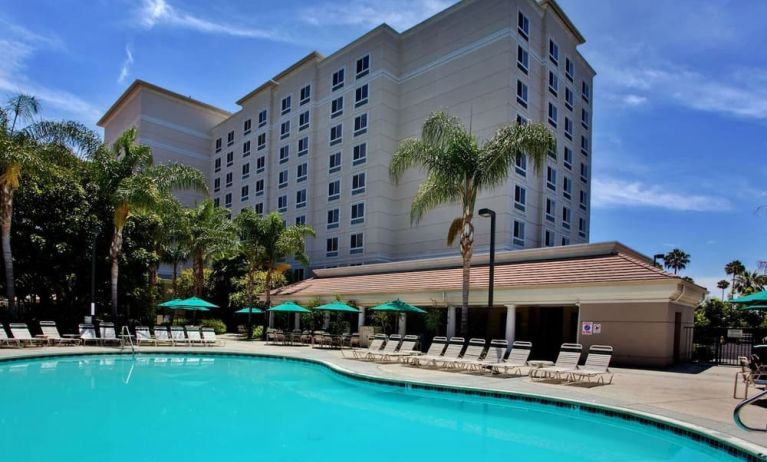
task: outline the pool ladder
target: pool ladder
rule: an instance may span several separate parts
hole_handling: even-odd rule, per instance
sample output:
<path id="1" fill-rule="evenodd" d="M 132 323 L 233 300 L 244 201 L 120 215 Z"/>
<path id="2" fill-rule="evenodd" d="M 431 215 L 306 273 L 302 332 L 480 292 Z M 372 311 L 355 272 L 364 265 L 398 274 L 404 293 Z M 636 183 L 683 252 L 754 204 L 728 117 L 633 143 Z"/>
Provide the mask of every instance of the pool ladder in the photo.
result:
<path id="1" fill-rule="evenodd" d="M 135 359 L 136 355 L 135 346 L 132 340 L 128 326 L 124 325 L 121 330 L 121 336 L 123 340 L 122 345 L 124 349 L 126 339 L 130 346 L 133 358 Z"/>
<path id="2" fill-rule="evenodd" d="M 743 430 L 749 431 L 760 432 L 767 432 L 767 426 L 764 428 L 751 427 L 751 426 L 745 424 L 742 420 L 740 414 L 743 408 L 762 399 L 767 398 L 767 389 L 760 393 L 750 398 L 745 399 L 738 404 L 735 408 L 733 412 L 733 417 L 735 422 L 737 426 Z"/>

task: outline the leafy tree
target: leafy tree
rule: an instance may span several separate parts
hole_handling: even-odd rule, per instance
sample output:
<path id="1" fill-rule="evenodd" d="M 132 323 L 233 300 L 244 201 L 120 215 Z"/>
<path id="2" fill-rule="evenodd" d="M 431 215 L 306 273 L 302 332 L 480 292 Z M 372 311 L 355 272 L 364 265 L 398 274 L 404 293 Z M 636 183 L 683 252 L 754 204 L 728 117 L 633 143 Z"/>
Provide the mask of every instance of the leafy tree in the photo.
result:
<path id="1" fill-rule="evenodd" d="M 764 318 L 762 313 L 757 311 L 738 310 L 733 304 L 714 298 L 709 298 L 696 308 L 695 317 L 695 325 L 701 327 L 759 327 L 763 322 Z"/>
<path id="2" fill-rule="evenodd" d="M 725 298 L 725 291 L 730 285 L 730 283 L 726 280 L 721 280 L 717 282 L 717 287 L 722 290 L 722 294 L 721 299 L 724 300 Z"/>
<path id="3" fill-rule="evenodd" d="M 225 209 L 216 207 L 212 200 L 206 199 L 195 208 L 188 210 L 186 221 L 188 227 L 187 244 L 187 249 L 193 265 L 194 283 L 194 296 L 202 297 L 204 279 L 204 272 L 205 263 L 214 258 L 223 258 L 235 251 L 235 228 L 229 217 L 229 212 Z"/>
<path id="4" fill-rule="evenodd" d="M 735 290 L 735 280 L 737 276 L 745 271 L 745 267 L 742 262 L 738 260 L 734 260 L 725 265 L 725 273 L 731 276 L 731 296 L 734 296 Z"/>
<path id="5" fill-rule="evenodd" d="M 763 291 L 767 285 L 767 275 L 764 274 L 757 271 L 752 271 L 744 270 L 735 276 L 734 291 L 740 295 L 747 295 L 758 292 Z"/>
<path id="6" fill-rule="evenodd" d="M 464 335 L 468 333 L 468 304 L 470 284 L 470 270 L 474 239 L 474 227 L 472 222 L 478 195 L 485 190 L 491 190 L 505 182 L 514 162 L 525 157 L 530 157 L 535 170 L 539 170 L 544 163 L 548 150 L 554 148 L 554 138 L 546 128 L 539 124 L 511 125 L 499 129 L 493 138 L 482 143 L 455 118 L 441 112 L 430 114 L 424 123 L 420 139 L 410 138 L 403 141 L 394 154 L 389 168 L 390 174 L 395 183 L 400 180 L 406 171 L 414 167 L 424 169 L 426 176 L 411 203 L 411 223 L 418 223 L 430 210 L 445 204 L 457 203 L 461 210 L 461 216 L 455 219 L 449 227 L 447 241 L 450 246 L 460 234 L 460 252 L 463 258 L 463 277 L 461 331 Z"/>
<path id="7" fill-rule="evenodd" d="M 679 273 L 677 272 L 686 268 L 690 261 L 690 255 L 680 249 L 676 248 L 668 252 L 664 257 L 664 264 L 667 269 L 673 269 L 675 275 Z"/>

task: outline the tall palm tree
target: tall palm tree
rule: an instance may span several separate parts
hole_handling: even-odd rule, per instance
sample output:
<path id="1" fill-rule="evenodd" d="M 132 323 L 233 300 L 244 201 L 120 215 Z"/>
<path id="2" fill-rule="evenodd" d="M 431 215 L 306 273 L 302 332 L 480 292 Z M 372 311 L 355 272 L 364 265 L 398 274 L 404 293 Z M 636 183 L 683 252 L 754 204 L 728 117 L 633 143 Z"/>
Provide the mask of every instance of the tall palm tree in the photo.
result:
<path id="1" fill-rule="evenodd" d="M 192 209 L 188 210 L 186 219 L 188 228 L 187 235 L 187 249 L 193 265 L 193 279 L 194 295 L 199 297 L 203 295 L 205 263 L 212 258 L 220 258 L 228 255 L 234 251 L 235 229 L 229 217 L 229 210 L 215 206 L 212 200 L 206 199 Z"/>
<path id="2" fill-rule="evenodd" d="M 271 306 L 271 295 L 272 283 L 275 273 L 282 273 L 290 267 L 285 261 L 291 258 L 304 265 L 309 265 L 308 257 L 305 252 L 305 239 L 310 236 L 316 236 L 315 231 L 307 225 L 294 225 L 286 226 L 279 212 L 272 212 L 263 217 L 251 210 L 243 210 L 235 219 L 240 239 L 240 249 L 248 263 L 248 271 L 252 278 L 257 270 L 265 271 L 265 301 L 267 306 Z M 249 284 L 256 280 L 252 279 Z"/>
<path id="3" fill-rule="evenodd" d="M 735 288 L 735 280 L 737 276 L 745 271 L 745 267 L 741 261 L 737 260 L 734 260 L 725 265 L 725 273 L 731 276 L 731 296 L 734 296 Z"/>
<path id="4" fill-rule="evenodd" d="M 725 296 L 725 291 L 730 285 L 730 283 L 726 280 L 721 280 L 717 282 L 717 287 L 722 290 L 722 295 L 721 299 L 724 300 Z"/>
<path id="5" fill-rule="evenodd" d="M 664 266 L 668 269 L 673 269 L 675 275 L 679 273 L 677 271 L 685 269 L 687 265 L 690 261 L 690 255 L 686 253 L 680 249 L 676 248 L 668 252 L 664 257 Z"/>
<path id="6" fill-rule="evenodd" d="M 492 138 L 482 143 L 462 125 L 459 120 L 442 112 L 438 112 L 430 115 L 423 124 L 421 138 L 404 139 L 393 156 L 389 169 L 392 178 L 397 184 L 407 170 L 414 167 L 424 170 L 426 175 L 411 203 L 411 223 L 417 223 L 431 210 L 443 204 L 458 203 L 462 213 L 449 227 L 447 241 L 450 246 L 460 234 L 460 252 L 463 258 L 463 275 L 461 325 L 461 333 L 466 335 L 468 330 L 468 306 L 470 283 L 470 268 L 473 251 L 474 232 L 473 219 L 477 197 L 481 191 L 490 190 L 504 183 L 514 162 L 524 157 L 529 157 L 536 171 L 542 167 L 549 149 L 553 149 L 555 141 L 549 130 L 539 124 L 511 125 L 500 128 Z"/>
<path id="7" fill-rule="evenodd" d="M 127 130 L 118 138 L 110 149 L 100 149 L 93 157 L 93 166 L 103 193 L 109 200 L 113 208 L 112 226 L 113 232 L 109 255 L 111 267 L 111 298 L 113 319 L 117 322 L 119 261 L 123 242 L 123 231 L 126 223 L 133 214 L 145 212 L 157 208 L 175 189 L 192 189 L 198 191 L 207 192 L 206 182 L 201 172 L 191 167 L 173 164 L 155 166 L 150 148 L 137 143 L 137 132 L 135 127 Z"/>
<path id="8" fill-rule="evenodd" d="M 162 223 L 162 233 L 159 249 L 159 254 L 161 262 L 172 265 L 172 294 L 173 298 L 178 297 L 178 269 L 180 264 L 189 258 L 190 231 L 189 214 L 186 210 L 181 207 L 177 202 L 175 207 L 163 214 Z"/>
<path id="9" fill-rule="evenodd" d="M 757 271 L 742 270 L 735 278 L 734 291 L 741 295 L 748 295 L 757 292 L 763 291 L 767 285 L 767 275 L 764 274 Z"/>

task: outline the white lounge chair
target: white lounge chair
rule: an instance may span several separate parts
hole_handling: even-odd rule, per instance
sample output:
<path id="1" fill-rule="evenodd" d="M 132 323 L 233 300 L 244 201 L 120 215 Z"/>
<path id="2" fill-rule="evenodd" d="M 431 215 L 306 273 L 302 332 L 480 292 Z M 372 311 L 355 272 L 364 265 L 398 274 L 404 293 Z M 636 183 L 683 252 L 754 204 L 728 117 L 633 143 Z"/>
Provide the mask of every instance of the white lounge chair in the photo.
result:
<path id="1" fill-rule="evenodd" d="M 10 338 L 7 334 L 4 325 L 0 324 L 0 346 L 9 346 L 18 348 L 22 346 L 21 341 L 15 338 Z"/>
<path id="2" fill-rule="evenodd" d="M 439 358 L 443 353 L 445 349 L 447 342 L 447 337 L 441 336 L 434 336 L 428 349 L 425 354 L 418 354 L 414 356 L 409 356 L 405 358 L 405 362 L 409 363 L 413 363 L 418 362 L 415 358 L 423 359 L 424 358 Z"/>
<path id="3" fill-rule="evenodd" d="M 530 371 L 530 377 L 533 379 L 545 379 L 562 380 L 568 377 L 573 370 L 576 370 L 582 353 L 582 344 L 563 343 L 554 366 L 539 368 L 532 368 Z"/>
<path id="4" fill-rule="evenodd" d="M 29 330 L 27 324 L 23 323 L 10 323 L 9 326 L 12 336 L 20 341 L 22 345 L 40 346 L 44 346 L 48 344 L 48 340 L 43 338 L 36 338 L 31 335 Z"/>
<path id="5" fill-rule="evenodd" d="M 437 367 L 438 362 L 443 364 L 447 361 L 451 361 L 459 358 L 462 351 L 463 351 L 465 340 L 463 337 L 452 337 L 447 344 L 447 346 L 441 356 L 433 356 L 427 355 L 414 357 L 411 361 L 411 364 L 421 367 Z"/>
<path id="6" fill-rule="evenodd" d="M 368 354 L 375 353 L 379 352 L 384 345 L 387 337 L 383 334 L 375 334 L 373 338 L 370 342 L 368 348 L 365 350 L 353 350 L 352 353 L 354 359 L 362 359 L 366 358 Z"/>
<path id="7" fill-rule="evenodd" d="M 171 336 L 174 346 L 183 345 L 189 345 L 190 343 L 189 339 L 187 338 L 183 327 L 181 326 L 171 326 L 170 328 Z"/>
<path id="8" fill-rule="evenodd" d="M 402 340 L 397 350 L 392 352 L 385 349 L 377 353 L 370 353 L 374 360 L 382 361 L 386 362 L 391 361 L 400 361 L 402 358 L 421 353 L 416 349 L 419 339 L 418 335 L 406 335 Z"/>
<path id="9" fill-rule="evenodd" d="M 115 328 L 114 323 L 110 322 L 103 322 L 99 324 L 99 329 L 100 333 L 101 343 L 105 345 L 110 344 L 122 346 L 123 342 L 121 339 L 116 336 Z"/>
<path id="10" fill-rule="evenodd" d="M 82 344 L 80 338 L 62 338 L 54 321 L 40 321 L 39 324 L 43 335 L 45 335 L 51 344 L 63 346 L 65 345 L 74 346 Z"/>
<path id="11" fill-rule="evenodd" d="M 223 346 L 223 341 L 219 340 L 216 333 L 214 329 L 210 327 L 204 327 L 201 329 L 202 333 L 202 338 L 205 345 L 210 346 Z"/>
<path id="12" fill-rule="evenodd" d="M 168 329 L 166 326 L 154 326 L 154 337 L 156 345 L 168 345 L 173 346 L 175 341 L 170 337 Z"/>
<path id="13" fill-rule="evenodd" d="M 89 343 L 98 344 L 102 344 L 101 339 L 97 337 L 95 327 L 93 324 L 79 324 L 78 329 L 82 343 L 87 346 Z"/>
<path id="14" fill-rule="evenodd" d="M 459 358 L 450 360 L 444 360 L 441 366 L 452 369 L 457 369 L 466 368 L 468 364 L 479 361 L 485 353 L 486 341 L 485 339 L 477 338 L 471 338 L 464 352 Z"/>
<path id="15" fill-rule="evenodd" d="M 513 374 L 522 375 L 522 368 L 528 366 L 527 362 L 529 358 L 533 343 L 525 341 L 514 341 L 512 344 L 512 348 L 507 358 L 503 361 L 497 364 L 490 366 L 492 373 L 498 373 L 509 374 L 509 370 Z"/>
<path id="16" fill-rule="evenodd" d="M 156 345 L 156 340 L 152 336 L 150 330 L 148 326 L 138 326 L 135 328 L 136 342 L 139 347 L 143 344 Z"/>
<path id="17" fill-rule="evenodd" d="M 597 383 L 604 384 L 611 384 L 613 377 L 613 373 L 609 370 L 609 366 L 613 352 L 613 347 L 605 345 L 593 345 L 589 348 L 589 352 L 585 364 L 570 372 L 570 382 L 579 382 L 585 380 L 590 383 L 592 378 L 597 378 Z M 609 376 L 609 381 L 605 382 L 605 376 Z"/>
<path id="18" fill-rule="evenodd" d="M 494 366 L 503 362 L 508 350 L 508 341 L 504 339 L 495 339 L 491 341 L 483 360 L 465 361 L 461 364 L 465 369 L 479 372 L 490 369 Z"/>
<path id="19" fill-rule="evenodd" d="M 188 341 L 192 345 L 204 345 L 204 341 L 201 335 L 200 329 L 198 326 L 194 326 L 188 325 L 186 328 L 186 333 Z"/>

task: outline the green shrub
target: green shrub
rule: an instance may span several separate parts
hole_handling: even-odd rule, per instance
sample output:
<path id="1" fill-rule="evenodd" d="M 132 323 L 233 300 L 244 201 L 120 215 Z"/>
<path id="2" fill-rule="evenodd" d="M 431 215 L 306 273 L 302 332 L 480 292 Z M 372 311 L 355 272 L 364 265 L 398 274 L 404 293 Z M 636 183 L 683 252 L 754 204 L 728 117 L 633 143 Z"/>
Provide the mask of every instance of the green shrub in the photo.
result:
<path id="1" fill-rule="evenodd" d="M 206 327 L 213 328 L 216 334 L 222 334 L 226 333 L 227 329 L 226 324 L 222 320 L 216 319 L 206 319 L 201 321 L 201 326 Z"/>
<path id="2" fill-rule="evenodd" d="M 260 339 L 263 334 L 263 326 L 259 325 L 253 327 L 252 332 L 252 338 L 255 339 Z"/>

